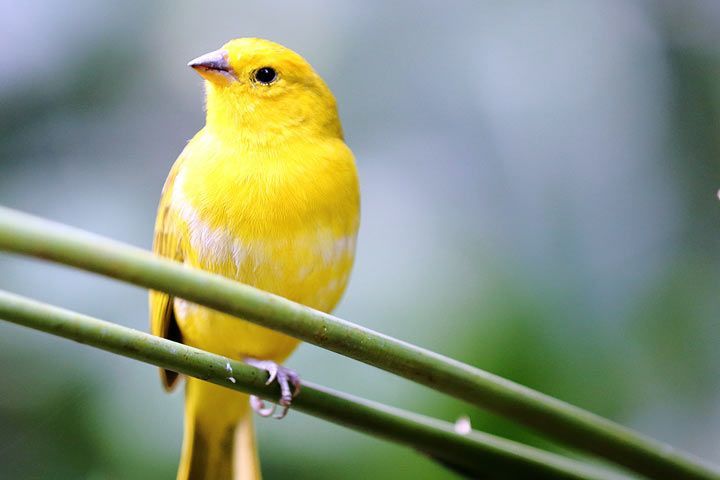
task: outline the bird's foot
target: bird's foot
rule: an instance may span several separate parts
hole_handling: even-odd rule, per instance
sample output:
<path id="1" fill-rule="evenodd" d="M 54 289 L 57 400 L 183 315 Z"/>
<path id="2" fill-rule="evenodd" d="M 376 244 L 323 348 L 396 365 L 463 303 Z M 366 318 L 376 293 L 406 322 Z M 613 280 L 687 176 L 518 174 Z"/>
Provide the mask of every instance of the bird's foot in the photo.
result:
<path id="1" fill-rule="evenodd" d="M 277 419 L 285 418 L 293 399 L 300 391 L 301 385 L 299 376 L 296 372 L 272 361 L 266 360 L 260 360 L 252 358 L 246 358 L 244 362 L 249 365 L 268 372 L 269 376 L 266 384 L 268 385 L 277 380 L 281 390 L 281 394 L 278 404 L 281 408 L 280 412 L 274 415 L 276 408 L 275 404 L 267 406 L 262 399 L 254 395 L 250 395 L 250 404 L 253 410 L 263 417 L 267 417 L 272 416 Z"/>

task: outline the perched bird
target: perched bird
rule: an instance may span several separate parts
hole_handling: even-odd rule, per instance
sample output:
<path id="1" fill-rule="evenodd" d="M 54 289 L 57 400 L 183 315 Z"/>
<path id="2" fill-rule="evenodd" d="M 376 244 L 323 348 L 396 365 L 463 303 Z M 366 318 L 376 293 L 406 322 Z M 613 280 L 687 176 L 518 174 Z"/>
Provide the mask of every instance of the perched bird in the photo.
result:
<path id="1" fill-rule="evenodd" d="M 326 312 L 333 309 L 345 289 L 353 262 L 359 219 L 359 189 L 353 154 L 344 142 L 335 99 L 323 80 L 300 55 L 278 44 L 263 39 L 243 38 L 230 41 L 218 50 L 199 57 L 187 64 L 206 80 L 206 125 L 189 142 L 171 169 L 162 192 L 156 224 L 153 249 L 157 254 L 243 282 Z M 258 399 L 193 378 L 186 379 L 184 437 L 177 479 L 213 480 L 261 478 L 250 407 L 267 416 L 272 412 Z M 235 359 L 241 359 L 267 370 L 281 384 L 280 416 L 284 415 L 291 399 L 297 375 L 280 365 L 299 343 L 285 335 L 154 290 L 150 294 L 151 333 Z M 178 381 L 178 373 L 162 370 L 161 375 L 165 389 L 172 389 Z"/>

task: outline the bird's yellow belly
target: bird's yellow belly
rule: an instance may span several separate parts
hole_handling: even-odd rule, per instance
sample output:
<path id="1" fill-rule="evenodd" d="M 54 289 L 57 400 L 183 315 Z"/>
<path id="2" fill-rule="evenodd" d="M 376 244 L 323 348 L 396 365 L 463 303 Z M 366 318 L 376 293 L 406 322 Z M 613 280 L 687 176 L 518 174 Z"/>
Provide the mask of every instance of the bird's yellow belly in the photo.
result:
<path id="1" fill-rule="evenodd" d="M 273 238 L 258 237 L 256 233 L 231 232 L 221 227 L 215 228 L 197 218 L 184 219 L 187 233 L 183 250 L 186 264 L 226 276 L 323 311 L 331 311 L 340 298 L 346 286 L 354 257 L 355 233 L 329 227 L 319 228 L 316 223 L 309 221 L 310 226 L 273 234 Z M 180 299 L 175 299 L 175 314 L 185 343 L 233 358 L 252 357 L 282 362 L 297 345 L 298 340 L 259 326 Z"/>

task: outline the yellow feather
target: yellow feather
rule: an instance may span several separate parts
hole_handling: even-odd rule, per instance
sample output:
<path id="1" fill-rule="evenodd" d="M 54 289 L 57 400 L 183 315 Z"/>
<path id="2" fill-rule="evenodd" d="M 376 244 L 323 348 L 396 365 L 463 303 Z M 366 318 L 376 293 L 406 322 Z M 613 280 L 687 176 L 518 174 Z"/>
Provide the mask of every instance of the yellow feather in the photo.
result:
<path id="1" fill-rule="evenodd" d="M 160 202 L 154 246 L 156 253 L 223 275 L 327 312 L 333 309 L 345 289 L 352 265 L 359 219 L 359 192 L 353 155 L 344 142 L 334 98 L 324 82 L 301 56 L 277 44 L 261 39 L 240 39 L 229 42 L 219 52 L 228 64 L 228 71 L 197 70 L 207 81 L 207 124 L 187 145 L 171 171 Z M 155 291 L 151 295 L 151 322 L 153 334 L 167 336 L 176 321 L 181 342 L 233 358 L 252 357 L 282 362 L 298 344 L 295 339 Z M 192 473 L 193 458 L 200 458 L 208 466 L 222 456 L 214 445 L 224 445 L 226 426 L 242 425 L 235 432 L 252 432 L 248 408 L 222 406 L 227 403 L 247 404 L 246 396 L 193 381 L 186 391 L 186 430 L 179 478 L 202 478 Z M 254 441 L 235 439 L 235 478 L 258 478 L 257 465 L 239 459 L 255 458 Z M 271 67 L 277 75 L 268 85 L 253 78 L 262 67 Z M 214 465 L 212 472 L 230 471 Z M 208 448 L 202 455 L 192 448 Z M 200 438 L 196 435 L 199 430 L 209 431 Z M 224 452 L 232 460 L 232 449 Z"/>

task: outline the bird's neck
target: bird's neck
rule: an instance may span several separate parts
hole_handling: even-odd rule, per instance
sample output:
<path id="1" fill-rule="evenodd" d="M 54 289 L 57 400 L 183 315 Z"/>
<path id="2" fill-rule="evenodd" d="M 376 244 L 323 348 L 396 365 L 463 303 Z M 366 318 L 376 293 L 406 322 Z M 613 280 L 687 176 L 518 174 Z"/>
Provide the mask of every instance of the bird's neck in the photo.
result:
<path id="1" fill-rule="evenodd" d="M 259 146 L 276 144 L 280 142 L 291 142 L 311 138 L 342 138 L 342 131 L 334 104 L 330 112 L 323 108 L 318 112 L 301 105 L 290 103 L 276 104 L 251 98 L 235 99 L 223 94 L 211 85 L 207 90 L 206 109 L 206 127 L 216 135 L 228 140 L 232 140 L 246 144 L 254 144 Z"/>

